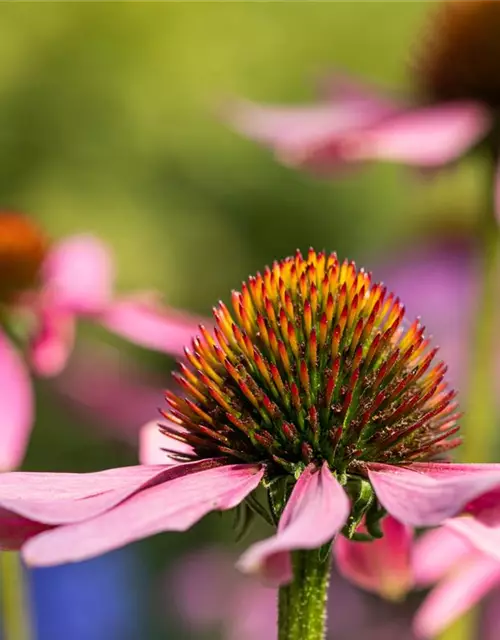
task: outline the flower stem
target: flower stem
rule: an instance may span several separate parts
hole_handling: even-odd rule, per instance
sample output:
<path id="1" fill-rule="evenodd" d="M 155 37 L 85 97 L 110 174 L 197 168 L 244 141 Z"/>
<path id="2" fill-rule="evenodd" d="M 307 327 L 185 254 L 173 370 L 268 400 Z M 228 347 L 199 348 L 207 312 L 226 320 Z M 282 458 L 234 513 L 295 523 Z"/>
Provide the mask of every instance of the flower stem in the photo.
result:
<path id="1" fill-rule="evenodd" d="M 331 563 L 330 550 L 330 545 L 326 545 L 318 549 L 293 553 L 293 560 L 294 578 L 292 583 L 280 589 L 279 594 L 279 619 L 278 623 L 279 633 L 278 640 L 324 640 L 326 629 L 326 605 Z"/>
<path id="2" fill-rule="evenodd" d="M 25 595 L 24 580 L 23 571 L 20 560 L 19 555 L 13 552 L 0 552 L 1 602 L 1 611 L 3 627 L 2 639 L 7 640 L 29 640 L 30 636 L 30 630 L 27 613 L 27 603 Z"/>
<path id="3" fill-rule="evenodd" d="M 478 230 L 481 247 L 480 297 L 477 308 L 475 333 L 470 358 L 468 388 L 469 392 L 465 408 L 465 413 L 463 422 L 465 438 L 462 454 L 465 462 L 488 462 L 494 450 L 493 444 L 496 427 L 496 412 L 497 402 L 495 386 L 495 343 L 497 335 L 497 319 L 496 315 L 498 280 L 500 272 L 500 239 L 498 225 L 493 212 L 488 209 L 479 222 Z"/>

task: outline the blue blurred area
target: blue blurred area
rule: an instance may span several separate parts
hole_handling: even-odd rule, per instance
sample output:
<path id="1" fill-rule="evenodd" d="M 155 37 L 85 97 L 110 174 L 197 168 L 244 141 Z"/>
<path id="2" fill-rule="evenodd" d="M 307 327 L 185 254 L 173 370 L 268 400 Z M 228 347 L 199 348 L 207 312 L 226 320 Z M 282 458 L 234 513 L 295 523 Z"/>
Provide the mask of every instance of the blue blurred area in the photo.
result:
<path id="1" fill-rule="evenodd" d="M 136 640 L 145 634 L 146 575 L 142 569 L 139 557 L 134 548 L 125 548 L 86 562 L 33 570 L 29 572 L 32 596 L 36 640 Z"/>

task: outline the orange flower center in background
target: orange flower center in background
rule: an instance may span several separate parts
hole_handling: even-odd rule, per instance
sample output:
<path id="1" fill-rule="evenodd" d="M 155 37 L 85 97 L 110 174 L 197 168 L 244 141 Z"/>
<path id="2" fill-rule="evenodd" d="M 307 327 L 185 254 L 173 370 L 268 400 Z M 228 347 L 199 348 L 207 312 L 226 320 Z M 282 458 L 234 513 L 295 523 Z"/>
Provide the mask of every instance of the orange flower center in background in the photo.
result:
<path id="1" fill-rule="evenodd" d="M 419 88 L 432 100 L 476 100 L 484 102 L 494 107 L 500 107 L 500 2 L 496 0 L 472 0 L 464 1 L 448 0 L 435 9 L 422 42 L 418 43 L 417 72 Z"/>
<path id="2" fill-rule="evenodd" d="M 10 302 L 15 295 L 21 291 L 31 288 L 36 284 L 41 266 L 47 251 L 48 241 L 39 228 L 31 219 L 15 213 L 0 212 L 0 302 Z"/>

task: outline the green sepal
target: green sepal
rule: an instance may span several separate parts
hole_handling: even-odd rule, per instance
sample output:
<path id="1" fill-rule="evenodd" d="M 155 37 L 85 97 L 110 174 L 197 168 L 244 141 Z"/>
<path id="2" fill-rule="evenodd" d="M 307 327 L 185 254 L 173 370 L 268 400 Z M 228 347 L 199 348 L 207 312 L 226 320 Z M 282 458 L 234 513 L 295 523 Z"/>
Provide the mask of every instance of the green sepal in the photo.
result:
<path id="1" fill-rule="evenodd" d="M 350 476 L 347 481 L 345 488 L 351 499 L 351 512 L 347 522 L 342 531 L 343 535 L 350 539 L 354 536 L 359 525 L 374 503 L 375 499 L 374 493 L 370 482 L 358 476 Z"/>

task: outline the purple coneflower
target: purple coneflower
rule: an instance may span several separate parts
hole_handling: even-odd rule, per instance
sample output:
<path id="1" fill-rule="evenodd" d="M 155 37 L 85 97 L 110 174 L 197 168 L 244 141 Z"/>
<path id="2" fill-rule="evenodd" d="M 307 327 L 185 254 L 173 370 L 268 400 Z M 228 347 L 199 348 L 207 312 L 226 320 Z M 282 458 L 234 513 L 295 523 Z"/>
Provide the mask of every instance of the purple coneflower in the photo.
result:
<path id="1" fill-rule="evenodd" d="M 176 376 L 184 394 L 167 393 L 168 406 L 157 449 L 165 450 L 165 462 L 87 474 L 11 473 L 0 476 L 0 540 L 5 548 L 22 548 L 24 558 L 31 565 L 47 565 L 87 558 L 162 531 L 187 529 L 210 511 L 231 509 L 243 501 L 277 527 L 276 535 L 249 548 L 238 563 L 244 571 L 261 573 L 271 584 L 292 586 L 280 588 L 280 632 L 283 638 L 323 638 L 325 626 L 324 613 L 331 541 L 338 535 L 369 541 L 384 535 L 380 525 L 387 514 L 409 526 L 434 526 L 465 512 L 476 522 L 497 507 L 500 483 L 500 465 L 451 464 L 445 456 L 459 444 L 455 394 L 445 384 L 446 365 L 434 361 L 437 350 L 431 348 L 419 321 L 407 323 L 403 304 L 381 284 L 372 283 L 371 275 L 347 261 L 340 263 L 335 255 L 310 251 L 305 258 L 299 253 L 250 278 L 232 297 L 233 315 L 222 302 L 213 310 L 217 326 L 210 332 L 202 326 Z"/>
<path id="2" fill-rule="evenodd" d="M 2 427 L 0 431 L 0 470 L 16 468 L 22 461 L 34 419 L 33 396 L 29 369 L 41 376 L 55 375 L 63 369 L 73 346 L 76 320 L 81 318 L 99 323 L 115 333 L 143 346 L 179 355 L 183 345 L 195 331 L 196 323 L 193 319 L 163 308 L 151 295 L 139 294 L 118 297 L 113 294 L 114 266 L 109 250 L 101 241 L 90 235 L 71 236 L 52 245 L 32 219 L 16 213 L 0 212 L 0 408 L 2 415 Z"/>
<path id="3" fill-rule="evenodd" d="M 500 105 L 500 85 L 495 64 L 500 55 L 500 4 L 495 0 L 477 0 L 465 1 L 447 0 L 434 9 L 432 17 L 418 47 L 412 70 L 416 97 L 404 100 L 387 95 L 365 83 L 338 75 L 332 78 L 319 104 L 304 106 L 283 106 L 261 105 L 246 101 L 237 102 L 226 109 L 226 117 L 236 130 L 272 148 L 278 158 L 287 164 L 325 173 L 347 164 L 377 159 L 398 162 L 425 168 L 441 167 L 457 160 L 478 144 L 483 144 L 491 156 L 498 160 L 500 149 L 498 134 L 498 109 Z"/>

